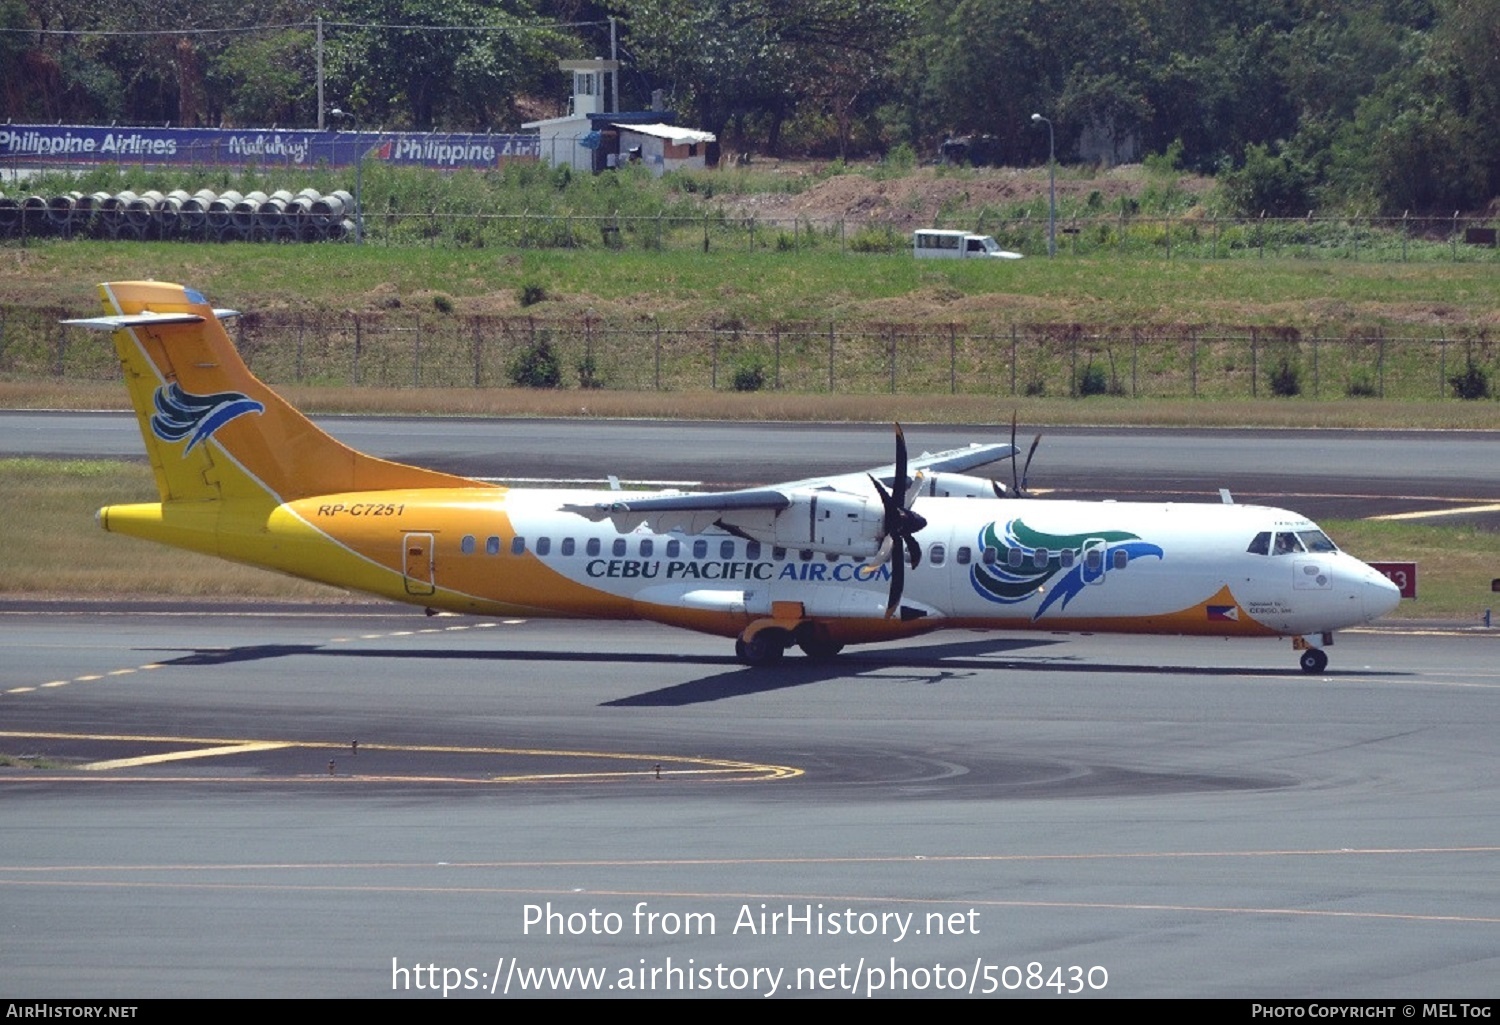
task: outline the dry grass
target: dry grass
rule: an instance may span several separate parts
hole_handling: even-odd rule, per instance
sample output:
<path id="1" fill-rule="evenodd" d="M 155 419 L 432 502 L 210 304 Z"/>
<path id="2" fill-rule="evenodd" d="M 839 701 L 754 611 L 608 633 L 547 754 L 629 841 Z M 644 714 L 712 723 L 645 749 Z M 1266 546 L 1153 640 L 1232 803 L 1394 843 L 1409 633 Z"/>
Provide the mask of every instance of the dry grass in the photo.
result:
<path id="1" fill-rule="evenodd" d="M 1492 402 L 1402 402 L 1371 400 L 1135 400 L 1105 396 L 1082 399 L 959 395 L 839 395 L 762 392 L 648 392 L 514 389 L 317 387 L 288 385 L 277 389 L 297 407 L 314 414 L 340 414 L 715 420 L 782 422 L 879 422 L 977 424 L 1008 424 L 1013 411 L 1023 423 L 1035 426 L 1174 426 L 1298 428 L 1315 427 L 1500 430 L 1500 405 Z M 119 383 L 47 379 L 28 381 L 0 381 L 0 409 L 124 410 L 129 406 L 123 386 Z"/>

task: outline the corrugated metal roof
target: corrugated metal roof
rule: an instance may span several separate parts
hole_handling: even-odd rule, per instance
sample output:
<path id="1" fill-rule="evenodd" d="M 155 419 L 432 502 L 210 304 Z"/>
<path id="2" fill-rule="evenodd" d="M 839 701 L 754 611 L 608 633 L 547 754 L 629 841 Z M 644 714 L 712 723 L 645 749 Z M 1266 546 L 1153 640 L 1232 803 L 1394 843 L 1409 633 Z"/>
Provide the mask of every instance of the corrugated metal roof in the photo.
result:
<path id="1" fill-rule="evenodd" d="M 659 123 L 647 124 L 612 123 L 617 129 L 664 139 L 677 144 L 714 142 L 717 137 L 712 133 Z"/>

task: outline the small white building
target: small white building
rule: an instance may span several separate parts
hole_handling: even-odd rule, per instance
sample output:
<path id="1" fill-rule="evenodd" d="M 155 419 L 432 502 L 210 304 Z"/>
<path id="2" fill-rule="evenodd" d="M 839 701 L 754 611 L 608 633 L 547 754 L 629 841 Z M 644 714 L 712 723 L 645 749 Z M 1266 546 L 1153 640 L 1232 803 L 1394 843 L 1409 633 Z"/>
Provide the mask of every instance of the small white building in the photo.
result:
<path id="1" fill-rule="evenodd" d="M 526 123 L 521 127 L 538 131 L 540 159 L 550 165 L 597 173 L 637 159 L 657 175 L 681 168 L 703 168 L 717 164 L 716 137 L 711 133 L 665 124 L 672 114 L 661 110 L 625 113 L 608 111 L 605 74 L 618 74 L 619 62 L 597 58 L 589 60 L 561 60 L 558 68 L 573 75 L 573 90 L 568 115 Z"/>

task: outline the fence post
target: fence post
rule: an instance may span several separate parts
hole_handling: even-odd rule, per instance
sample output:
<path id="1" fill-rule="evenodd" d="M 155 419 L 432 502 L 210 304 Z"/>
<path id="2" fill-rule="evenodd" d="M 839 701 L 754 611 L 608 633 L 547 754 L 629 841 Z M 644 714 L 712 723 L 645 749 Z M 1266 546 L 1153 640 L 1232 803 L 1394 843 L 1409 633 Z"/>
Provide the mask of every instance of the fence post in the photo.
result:
<path id="1" fill-rule="evenodd" d="M 774 365 L 775 369 L 774 386 L 776 391 L 780 391 L 782 386 L 781 373 L 781 351 L 779 322 L 773 326 Z"/>
<path id="2" fill-rule="evenodd" d="M 1385 396 L 1385 358 L 1386 340 L 1383 329 L 1380 329 L 1378 337 L 1378 365 L 1379 395 L 1382 400 Z"/>
<path id="3" fill-rule="evenodd" d="M 1252 325 L 1251 332 L 1251 367 L 1252 389 L 1252 398 L 1258 398 L 1258 329 Z"/>
<path id="4" fill-rule="evenodd" d="M 422 353 L 421 346 L 422 333 L 420 315 L 414 318 L 415 327 L 413 341 L 413 388 L 421 388 L 421 357 Z"/>
<path id="5" fill-rule="evenodd" d="M 716 328 L 712 333 L 711 354 L 711 390 L 717 391 L 717 378 L 719 351 L 719 332 Z"/>
<path id="6" fill-rule="evenodd" d="M 1198 394 L 1198 341 L 1196 329 L 1189 329 L 1191 347 L 1190 358 L 1191 384 L 1191 397 L 1196 398 Z"/>
<path id="7" fill-rule="evenodd" d="M 1446 382 L 1446 337 L 1442 336 L 1439 341 L 1440 349 L 1439 374 L 1438 379 L 1437 398 L 1442 400 L 1444 393 L 1444 386 Z"/>
<path id="8" fill-rule="evenodd" d="M 1018 330 L 1014 323 L 1011 327 L 1010 393 L 1013 398 L 1017 395 L 1017 371 L 1018 349 Z"/>
<path id="9" fill-rule="evenodd" d="M 897 390 L 897 339 L 898 335 L 895 330 L 891 330 L 888 335 L 888 356 L 890 387 L 891 394 L 895 394 Z"/>
<path id="10" fill-rule="evenodd" d="M 950 324 L 949 329 L 950 355 L 950 394 L 956 394 L 956 325 Z"/>
<path id="11" fill-rule="evenodd" d="M 303 380 L 303 362 L 304 354 L 303 317 L 299 310 L 297 317 L 294 380 L 300 384 Z"/>
<path id="12" fill-rule="evenodd" d="M 1319 349 L 1319 340 L 1316 336 L 1312 339 L 1313 359 L 1313 395 L 1314 399 L 1319 398 L 1320 390 Z"/>
<path id="13" fill-rule="evenodd" d="M 362 368 L 361 364 L 362 352 L 362 332 L 359 314 L 354 314 L 354 351 L 353 374 L 355 385 L 362 385 Z"/>
<path id="14" fill-rule="evenodd" d="M 828 338 L 829 342 L 828 355 L 828 389 L 831 394 L 835 388 L 835 373 L 834 369 L 835 349 L 835 325 L 834 321 L 830 320 L 829 333 Z"/>
<path id="15" fill-rule="evenodd" d="M 473 321 L 473 342 L 472 346 L 473 360 L 473 386 L 477 389 L 482 387 L 482 357 L 483 343 L 480 318 L 475 317 Z"/>
<path id="16" fill-rule="evenodd" d="M 1131 336 L 1131 398 L 1138 398 L 1138 349 L 1140 332 L 1138 328 L 1133 328 Z"/>
<path id="17" fill-rule="evenodd" d="M 662 340 L 662 330 L 660 321 L 653 316 L 653 320 L 655 324 L 655 389 L 657 393 L 661 391 Z"/>

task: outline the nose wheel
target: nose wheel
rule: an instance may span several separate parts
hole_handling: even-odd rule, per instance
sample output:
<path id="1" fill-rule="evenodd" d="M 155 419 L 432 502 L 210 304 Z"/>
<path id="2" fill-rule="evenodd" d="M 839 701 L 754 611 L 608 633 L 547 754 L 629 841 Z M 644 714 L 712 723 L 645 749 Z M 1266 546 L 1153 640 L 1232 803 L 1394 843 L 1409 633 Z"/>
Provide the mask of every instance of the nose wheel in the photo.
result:
<path id="1" fill-rule="evenodd" d="M 1326 669 L 1328 662 L 1328 656 L 1323 650 L 1316 648 L 1308 648 L 1301 653 L 1300 660 L 1300 666 L 1303 672 L 1310 674 L 1320 674 Z"/>

